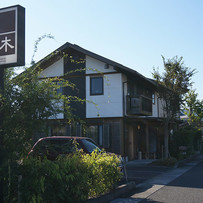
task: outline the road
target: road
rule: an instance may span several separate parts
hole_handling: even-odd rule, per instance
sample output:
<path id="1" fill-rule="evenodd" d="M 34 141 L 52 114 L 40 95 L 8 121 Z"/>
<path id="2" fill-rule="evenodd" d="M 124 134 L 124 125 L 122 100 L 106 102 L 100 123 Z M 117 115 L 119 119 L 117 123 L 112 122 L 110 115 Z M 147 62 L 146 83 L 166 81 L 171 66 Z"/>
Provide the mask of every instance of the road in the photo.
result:
<path id="1" fill-rule="evenodd" d="M 124 198 L 119 198 L 111 202 L 114 203 L 138 203 L 136 202 L 143 203 L 180 203 L 199 203 L 203 202 L 203 154 L 195 160 L 186 164 L 182 167 L 175 169 L 167 171 L 157 176 L 145 181 L 142 183 L 138 184 L 138 188 L 131 194 Z"/>

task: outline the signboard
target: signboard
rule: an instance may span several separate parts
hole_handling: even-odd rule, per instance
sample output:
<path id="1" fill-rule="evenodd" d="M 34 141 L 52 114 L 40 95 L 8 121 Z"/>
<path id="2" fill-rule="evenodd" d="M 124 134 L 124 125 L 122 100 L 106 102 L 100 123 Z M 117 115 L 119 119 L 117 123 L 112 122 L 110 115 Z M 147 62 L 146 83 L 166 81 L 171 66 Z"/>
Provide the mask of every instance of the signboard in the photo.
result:
<path id="1" fill-rule="evenodd" d="M 0 67 L 8 67 L 21 66 L 25 65 L 25 9 L 21 6 L 18 5 L 14 6 L 1 9 L 0 10 Z"/>

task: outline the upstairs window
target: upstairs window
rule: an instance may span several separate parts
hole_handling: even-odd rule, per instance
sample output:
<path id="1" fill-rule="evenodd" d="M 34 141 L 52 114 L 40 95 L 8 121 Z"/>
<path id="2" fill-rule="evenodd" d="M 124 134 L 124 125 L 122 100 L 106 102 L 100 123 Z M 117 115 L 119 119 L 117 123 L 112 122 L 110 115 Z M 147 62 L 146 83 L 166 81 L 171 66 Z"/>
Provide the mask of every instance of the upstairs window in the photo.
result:
<path id="1" fill-rule="evenodd" d="M 63 83 L 61 82 L 57 82 L 57 90 L 56 88 L 57 94 L 63 94 Z"/>
<path id="2" fill-rule="evenodd" d="M 155 94 L 153 92 L 152 97 L 152 104 L 155 104 Z"/>
<path id="3" fill-rule="evenodd" d="M 103 95 L 103 77 L 91 77 L 90 80 L 90 95 Z"/>

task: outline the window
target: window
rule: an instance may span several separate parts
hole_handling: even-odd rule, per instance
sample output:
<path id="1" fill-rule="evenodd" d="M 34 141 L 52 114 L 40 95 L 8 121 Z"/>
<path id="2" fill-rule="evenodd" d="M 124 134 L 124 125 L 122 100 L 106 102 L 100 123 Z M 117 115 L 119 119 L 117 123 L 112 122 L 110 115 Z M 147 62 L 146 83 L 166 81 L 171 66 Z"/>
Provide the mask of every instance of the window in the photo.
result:
<path id="1" fill-rule="evenodd" d="M 86 133 L 87 133 L 86 136 L 92 139 L 100 146 L 104 145 L 103 144 L 103 126 L 101 125 L 92 125 L 88 127 Z"/>
<path id="2" fill-rule="evenodd" d="M 90 79 L 90 95 L 103 95 L 103 77 L 93 77 L 91 78 Z"/>
<path id="3" fill-rule="evenodd" d="M 153 92 L 152 97 L 152 104 L 155 104 L 155 94 Z"/>
<path id="4" fill-rule="evenodd" d="M 98 146 L 89 140 L 84 139 L 82 140 L 81 141 L 89 153 L 91 153 L 95 150 L 98 149 L 98 151 L 101 151 Z"/>
<path id="5" fill-rule="evenodd" d="M 57 90 L 56 88 L 57 94 L 63 94 L 63 83 L 61 82 L 57 82 Z"/>
<path id="6" fill-rule="evenodd" d="M 63 94 L 63 83 L 61 82 L 53 82 L 53 85 L 50 89 L 51 95 L 49 96 L 53 97 L 55 94 L 60 95 L 58 94 Z"/>
<path id="7" fill-rule="evenodd" d="M 87 133 L 87 137 L 91 138 L 92 139 L 98 144 L 99 139 L 98 134 L 99 136 L 98 131 L 98 126 L 96 125 L 92 125 L 88 127 L 86 133 Z"/>
<path id="8" fill-rule="evenodd" d="M 103 126 L 101 125 L 97 126 L 99 127 L 99 145 L 102 146 L 103 144 Z"/>

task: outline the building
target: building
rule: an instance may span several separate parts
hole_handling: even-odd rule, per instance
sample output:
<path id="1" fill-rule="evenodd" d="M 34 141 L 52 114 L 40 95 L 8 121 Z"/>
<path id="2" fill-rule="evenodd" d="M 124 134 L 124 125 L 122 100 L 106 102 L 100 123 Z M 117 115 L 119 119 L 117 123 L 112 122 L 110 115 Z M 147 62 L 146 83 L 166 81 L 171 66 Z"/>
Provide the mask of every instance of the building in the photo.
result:
<path id="1" fill-rule="evenodd" d="M 50 119 L 50 135 L 87 136 L 92 138 L 102 147 L 114 153 L 120 154 L 124 157 L 128 157 L 129 160 L 141 158 L 137 156 L 142 154 L 142 158 L 154 158 L 162 156 L 164 142 L 163 133 L 163 124 L 162 120 L 164 113 L 162 108 L 161 101 L 157 96 L 156 89 L 156 83 L 152 80 L 145 77 L 136 71 L 106 58 L 84 49 L 74 44 L 66 43 L 39 63 L 42 70 L 40 75 L 40 79 L 48 77 L 61 77 L 65 78 L 76 85 L 77 89 L 73 90 L 69 88 L 63 88 L 61 91 L 66 95 L 77 96 L 88 101 L 82 104 L 75 102 L 72 106 L 76 115 L 86 122 L 86 133 L 82 129 L 82 125 L 79 121 L 71 125 L 67 124 L 67 119 L 64 114 L 57 115 L 57 119 Z"/>

